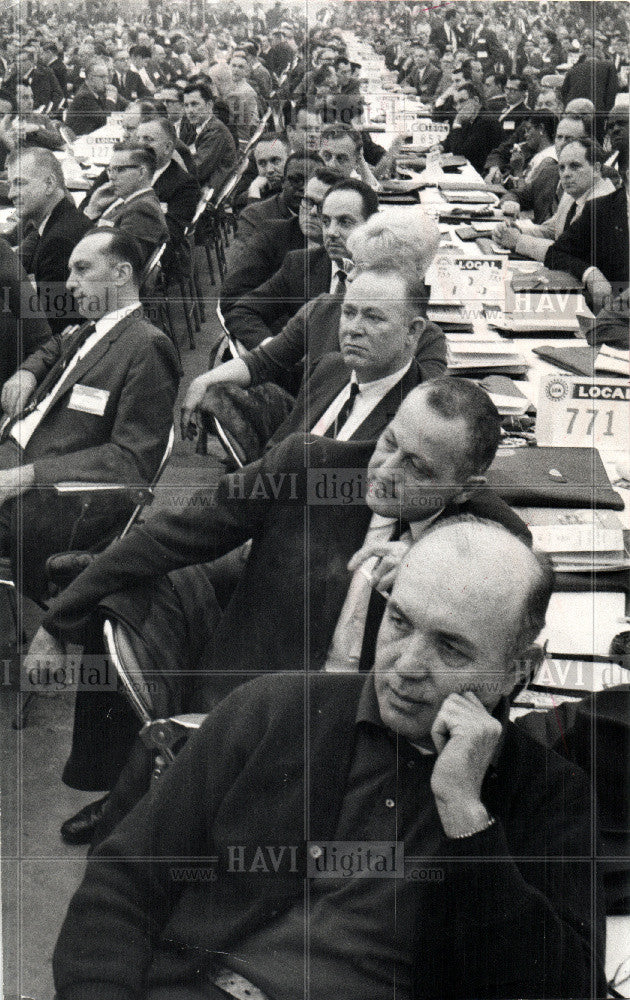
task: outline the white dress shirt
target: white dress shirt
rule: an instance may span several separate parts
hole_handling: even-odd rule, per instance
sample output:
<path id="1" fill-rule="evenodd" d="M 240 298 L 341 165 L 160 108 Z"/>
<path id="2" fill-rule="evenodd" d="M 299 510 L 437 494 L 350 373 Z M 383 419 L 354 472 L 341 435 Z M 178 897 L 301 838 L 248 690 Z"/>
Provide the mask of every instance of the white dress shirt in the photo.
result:
<path id="1" fill-rule="evenodd" d="M 343 606 L 335 629 L 324 667 L 325 672 L 337 672 L 358 671 L 359 667 L 370 600 L 372 592 L 372 573 L 380 558 L 375 556 L 364 562 L 353 574 Z M 362 547 L 390 541 L 398 523 L 398 518 L 386 518 L 373 513 Z M 410 523 L 408 530 L 402 534 L 400 540 L 411 546 L 442 513 L 442 508 L 423 520 Z M 377 587 L 379 591 L 386 597 L 386 593 Z"/>
<path id="2" fill-rule="evenodd" d="M 128 315 L 137 310 L 140 314 L 144 314 L 140 301 L 135 302 L 106 314 L 95 322 L 95 330 L 73 356 L 61 376 L 53 387 L 32 412 L 22 419 L 16 422 L 11 429 L 10 434 L 22 448 L 25 448 L 32 435 L 39 425 L 49 409 L 51 402 L 76 366 L 117 323 Z"/>
<path id="3" fill-rule="evenodd" d="M 336 436 L 336 440 L 347 441 L 367 418 L 385 396 L 403 377 L 411 366 L 411 359 L 405 366 L 396 372 L 383 378 L 369 382 L 359 383 L 355 372 L 353 371 L 350 380 L 329 406 L 311 430 L 311 434 L 323 436 L 330 428 L 346 402 L 350 396 L 350 387 L 353 382 L 359 385 L 359 391 L 357 395 L 351 412 Z"/>

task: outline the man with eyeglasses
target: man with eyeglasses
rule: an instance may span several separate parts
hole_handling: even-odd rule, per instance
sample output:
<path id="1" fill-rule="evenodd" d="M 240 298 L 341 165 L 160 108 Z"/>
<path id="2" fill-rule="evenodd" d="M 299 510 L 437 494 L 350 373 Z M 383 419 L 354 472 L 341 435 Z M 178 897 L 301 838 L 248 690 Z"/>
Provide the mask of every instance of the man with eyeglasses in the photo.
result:
<path id="1" fill-rule="evenodd" d="M 485 178 L 489 183 L 500 181 L 501 171 L 508 167 L 514 144 L 520 142 L 524 137 L 524 123 L 531 114 L 531 109 L 527 103 L 527 96 L 528 88 L 527 81 L 519 77 L 510 76 L 505 87 L 505 94 L 507 106 L 497 119 L 502 130 L 496 148 L 492 150 L 487 158 L 484 168 L 488 172 Z"/>
<path id="2" fill-rule="evenodd" d="M 256 346 L 279 330 L 304 304 L 324 292 L 343 293 L 348 266 L 346 240 L 353 230 L 378 210 L 378 199 L 374 191 L 360 180 L 348 177 L 332 187 L 323 200 L 321 221 L 324 247 L 314 249 L 298 250 L 287 254 L 280 269 L 268 280 L 236 302 L 225 318 L 230 333 L 248 348 Z M 315 216 L 320 210 L 313 196 L 312 188 L 315 178 L 311 178 L 304 195 L 302 211 Z"/>
<path id="3" fill-rule="evenodd" d="M 501 131 L 496 119 L 482 112 L 483 106 L 480 94 L 472 83 L 466 83 L 454 94 L 454 103 L 456 114 L 450 131 L 443 144 L 443 149 L 454 154 L 465 156 L 476 170 L 481 171 L 487 156 L 500 139 Z"/>
<path id="4" fill-rule="evenodd" d="M 157 165 L 157 158 L 153 150 L 145 146 L 122 142 L 115 144 L 108 170 L 110 181 L 102 185 L 94 192 L 84 210 L 85 215 L 99 226 L 111 226 L 124 229 L 138 241 L 142 249 L 145 263 L 158 246 L 170 237 L 166 218 L 152 184 Z"/>
<path id="5" fill-rule="evenodd" d="M 250 292 L 269 280 L 281 267 L 286 256 L 292 252 L 321 246 L 321 222 L 318 209 L 325 194 L 339 177 L 321 166 L 319 158 L 298 156 L 287 161 L 283 194 L 249 206 L 239 217 L 237 237 L 227 251 L 226 272 L 221 291 L 221 308 L 226 318 L 237 303 Z M 277 203 L 287 191 L 284 205 L 298 212 L 287 217 L 276 217 L 273 213 L 278 211 Z M 313 200 L 317 199 L 317 205 L 310 212 L 305 206 L 305 178 Z"/>
<path id="6" fill-rule="evenodd" d="M 66 119 L 66 125 L 78 136 L 88 134 L 104 126 L 107 122 L 108 114 L 115 109 L 114 104 L 107 99 L 107 89 L 110 79 L 109 69 L 103 60 L 93 60 L 86 68 L 85 82 L 78 89 L 69 107 Z"/>

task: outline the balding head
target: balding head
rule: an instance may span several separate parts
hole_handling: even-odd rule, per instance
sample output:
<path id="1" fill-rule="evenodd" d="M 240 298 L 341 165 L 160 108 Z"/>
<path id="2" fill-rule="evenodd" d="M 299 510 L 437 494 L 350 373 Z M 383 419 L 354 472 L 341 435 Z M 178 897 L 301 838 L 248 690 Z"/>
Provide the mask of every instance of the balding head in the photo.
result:
<path id="1" fill-rule="evenodd" d="M 503 527 L 492 522 L 466 517 L 445 520 L 428 529 L 409 551 L 399 569 L 378 638 L 375 660 L 375 685 L 381 716 L 386 725 L 411 740 L 426 739 L 444 700 L 453 693 L 473 692 L 490 712 L 521 680 L 519 660 L 542 629 L 554 578 L 548 564 Z"/>

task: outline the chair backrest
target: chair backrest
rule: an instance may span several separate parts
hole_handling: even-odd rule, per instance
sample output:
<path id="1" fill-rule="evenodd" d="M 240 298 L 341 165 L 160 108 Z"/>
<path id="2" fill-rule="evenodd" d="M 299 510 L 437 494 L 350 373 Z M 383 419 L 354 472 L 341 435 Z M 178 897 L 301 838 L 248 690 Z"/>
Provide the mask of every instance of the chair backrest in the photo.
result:
<path id="1" fill-rule="evenodd" d="M 167 246 L 168 240 L 166 240 L 158 246 L 151 255 L 146 263 L 140 278 L 140 289 L 144 289 L 147 286 L 157 277 L 161 264 L 161 260 L 165 252 Z"/>
<path id="2" fill-rule="evenodd" d="M 106 650 L 116 671 L 125 693 L 134 710 L 143 723 L 150 723 L 155 717 L 155 710 L 150 694 L 150 686 L 146 683 L 138 660 L 124 628 L 117 623 L 110 620 L 105 620 L 103 629 Z"/>
<path id="3" fill-rule="evenodd" d="M 207 209 L 211 201 L 214 194 L 214 188 L 210 187 L 203 187 L 201 193 L 201 195 L 191 222 L 186 230 L 186 236 L 195 227 L 199 219 Z"/>
<path id="4" fill-rule="evenodd" d="M 165 451 L 158 468 L 152 481 L 147 490 L 145 490 L 142 501 L 137 504 L 121 533 L 120 537 L 123 539 L 130 529 L 137 520 L 145 506 L 153 499 L 155 489 L 171 456 L 173 450 L 175 439 L 175 429 L 173 424 L 171 426 Z"/>

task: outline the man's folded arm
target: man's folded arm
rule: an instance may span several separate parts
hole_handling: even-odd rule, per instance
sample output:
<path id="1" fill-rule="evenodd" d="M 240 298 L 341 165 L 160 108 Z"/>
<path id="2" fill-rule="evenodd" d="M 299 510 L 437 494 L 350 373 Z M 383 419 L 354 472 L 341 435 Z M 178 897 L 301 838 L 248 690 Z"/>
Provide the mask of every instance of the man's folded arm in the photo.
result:
<path id="1" fill-rule="evenodd" d="M 137 1000 L 145 995 L 152 951 L 177 904 L 179 897 L 194 878 L 194 869 L 202 866 L 201 876 L 207 871 L 216 850 L 209 838 L 212 818 L 217 812 L 226 793 L 236 779 L 251 748 L 265 729 L 265 711 L 252 712 L 251 699 L 242 689 L 231 694 L 213 713 L 201 730 L 191 738 L 152 792 L 146 795 L 88 860 L 83 881 L 71 902 L 54 952 L 53 967 L 58 1000 Z M 234 718 L 244 718 L 248 724 L 234 727 Z"/>
<path id="2" fill-rule="evenodd" d="M 45 629 L 62 642 L 83 642 L 89 622 L 99 603 L 106 595 L 144 584 L 182 567 L 211 561 L 239 546 L 253 535 L 266 514 L 269 490 L 254 499 L 250 499 L 266 458 L 249 465 L 241 472 L 222 476 L 216 489 L 210 488 L 199 490 L 192 494 L 181 511 L 164 511 L 148 518 L 144 524 L 133 528 L 124 539 L 115 541 L 60 594 L 51 601 L 42 623 Z"/>
<path id="3" fill-rule="evenodd" d="M 226 324 L 231 334 L 250 350 L 272 335 L 271 325 L 287 311 L 286 304 L 290 301 L 291 289 L 286 279 L 285 268 L 281 267 L 271 278 L 248 293 L 235 304 L 226 318 Z"/>

